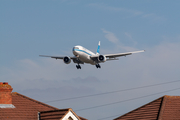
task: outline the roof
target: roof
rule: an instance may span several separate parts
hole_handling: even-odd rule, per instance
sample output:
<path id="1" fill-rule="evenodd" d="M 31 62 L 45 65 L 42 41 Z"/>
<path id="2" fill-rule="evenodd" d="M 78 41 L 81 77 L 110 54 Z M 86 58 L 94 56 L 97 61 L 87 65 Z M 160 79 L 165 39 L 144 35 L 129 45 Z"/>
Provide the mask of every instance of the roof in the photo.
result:
<path id="1" fill-rule="evenodd" d="M 38 112 L 42 111 L 41 113 L 45 115 L 50 115 L 48 116 L 62 118 L 70 111 L 80 120 L 87 120 L 87 119 L 80 117 L 75 114 L 71 108 L 65 109 L 59 109 L 43 103 L 33 99 L 25 96 L 16 92 L 12 92 L 14 93 L 11 93 L 12 97 L 12 103 L 11 105 L 15 106 L 13 107 L 7 108 L 1 107 L 0 110 L 0 119 L 7 120 L 11 119 L 12 120 L 37 120 L 38 118 Z M 3 106 L 4 106 L 4 104 L 0 104 Z M 62 119 L 57 119 L 60 120 Z"/>
<path id="2" fill-rule="evenodd" d="M 147 104 L 132 111 L 119 117 L 113 120 L 123 120 L 138 119 L 155 120 L 170 120 L 174 119 L 179 120 L 180 118 L 180 96 L 169 96 L 165 95 L 165 96 L 159 98 Z"/>
<path id="3" fill-rule="evenodd" d="M 37 115 L 39 111 L 46 111 L 51 110 L 55 110 L 58 108 L 53 107 L 43 103 L 30 98 L 20 94 L 16 92 L 10 94 L 12 94 L 12 104 L 16 107 L 14 108 L 0 108 L 0 113 L 1 119 L 5 120 L 9 119 L 14 120 L 22 120 L 26 119 L 27 120 L 29 119 L 34 120 L 32 119 L 36 120 L 38 119 L 38 115 Z"/>
<path id="4" fill-rule="evenodd" d="M 158 120 L 164 120 L 164 119 L 168 120 L 173 119 L 173 120 L 177 119 L 175 120 L 180 120 L 180 96 L 164 96 L 163 102 L 160 113 Z"/>
<path id="5" fill-rule="evenodd" d="M 40 112 L 40 119 L 43 120 L 53 120 L 51 119 L 60 120 L 64 120 L 65 118 L 74 117 L 78 120 L 87 120 L 87 119 L 77 116 L 76 113 L 75 114 L 71 108 L 66 108 L 68 109 L 61 109 L 57 110 L 45 111 Z"/>

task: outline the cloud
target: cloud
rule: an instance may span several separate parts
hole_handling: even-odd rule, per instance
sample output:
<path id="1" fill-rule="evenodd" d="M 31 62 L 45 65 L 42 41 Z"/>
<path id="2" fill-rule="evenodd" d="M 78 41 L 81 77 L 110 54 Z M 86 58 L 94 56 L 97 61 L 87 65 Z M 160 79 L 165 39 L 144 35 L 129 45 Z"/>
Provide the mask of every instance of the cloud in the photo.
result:
<path id="1" fill-rule="evenodd" d="M 103 33 L 106 33 L 105 38 L 107 38 L 110 42 L 114 43 L 118 43 L 119 40 L 118 39 L 114 34 L 114 33 L 111 32 L 104 29 L 102 29 Z"/>
<path id="2" fill-rule="evenodd" d="M 131 34 L 127 32 L 124 33 L 124 34 L 128 39 L 131 43 L 133 43 L 134 46 L 138 44 L 137 43 L 133 38 Z"/>
<path id="3" fill-rule="evenodd" d="M 166 20 L 164 17 L 156 15 L 155 13 L 146 13 L 138 10 L 134 10 L 120 7 L 113 7 L 105 4 L 101 4 L 94 3 L 90 4 L 89 5 L 89 6 L 93 7 L 103 10 L 111 11 L 116 12 L 118 12 L 126 15 L 123 17 L 127 18 L 131 17 L 135 17 L 139 16 L 141 18 L 150 19 L 148 20 L 157 21 L 162 21 Z"/>
<path id="4" fill-rule="evenodd" d="M 33 98 L 41 101 L 45 101 L 61 99 L 76 96 L 88 95 L 111 91 L 116 90 L 132 88 L 141 86 L 154 84 L 166 82 L 171 81 L 179 80 L 180 76 L 179 72 L 180 70 L 180 58 L 179 54 L 180 48 L 180 42 L 173 43 L 171 42 L 165 42 L 160 44 L 146 49 L 144 53 L 133 54 L 129 56 L 125 57 L 120 57 L 118 61 L 110 61 L 100 65 L 103 67 L 101 69 L 97 69 L 93 66 L 87 64 L 83 65 L 81 70 L 76 70 L 75 64 L 71 64 L 67 65 L 62 62 L 64 61 L 47 58 L 40 58 L 37 60 L 26 59 L 17 61 L 13 66 L 1 68 L 2 69 L 1 78 L 2 81 L 5 80 L 11 84 L 14 89 L 13 91 L 16 91 Z M 179 87 L 179 84 L 170 84 L 166 85 L 125 92 L 118 93 L 86 98 L 70 101 L 57 102 L 51 103 L 47 103 L 59 108 L 63 108 L 70 107 L 74 109 L 74 110 L 118 101 L 146 95 L 170 89 Z M 179 95 L 179 91 L 174 91 L 170 93 L 166 93 L 155 96 L 134 101 L 126 102 L 122 104 L 117 104 L 110 106 L 80 112 L 76 113 L 86 118 L 95 119 L 113 115 L 118 114 L 124 113 L 137 107 L 143 105 L 142 101 L 145 103 L 149 102 L 165 94 L 175 95 Z M 104 115 L 98 116 L 98 111 L 103 110 Z M 112 33 L 105 30 L 106 34 Z M 114 112 L 114 110 L 118 112 Z"/>
<path id="5" fill-rule="evenodd" d="M 143 14 L 142 17 L 143 18 L 149 19 L 155 21 L 164 21 L 166 19 L 153 13 L 149 13 L 151 14 Z"/>
<path id="6" fill-rule="evenodd" d="M 130 33 L 125 32 L 124 34 L 130 39 L 132 40 L 132 35 L 131 37 Z"/>
<path id="7" fill-rule="evenodd" d="M 95 77 L 90 76 L 86 78 L 84 78 L 84 79 L 80 77 L 74 78 L 70 80 L 65 80 L 64 82 L 68 83 L 66 82 L 70 83 L 70 82 L 74 84 L 78 84 L 76 83 L 81 84 L 85 84 L 83 83 L 92 84 L 97 84 L 101 82 L 100 80 L 99 80 Z"/>
<path id="8" fill-rule="evenodd" d="M 127 13 L 132 15 L 133 16 L 138 16 L 143 14 L 143 12 L 137 10 L 133 10 L 120 7 L 115 7 L 109 6 L 105 4 L 101 4 L 93 3 L 88 5 L 90 6 L 104 10 L 112 11 L 117 12 Z"/>
<path id="9" fill-rule="evenodd" d="M 122 51 L 126 52 L 127 51 L 131 51 L 138 50 L 132 47 L 128 46 L 127 46 L 123 44 L 123 41 L 120 42 L 118 38 L 116 37 L 114 33 L 111 32 L 104 29 L 100 29 L 104 32 L 102 33 L 105 33 L 105 38 L 109 40 L 107 41 L 109 41 L 115 44 L 115 48 L 117 52 Z M 132 35 L 131 37 L 130 33 L 125 32 L 124 34 L 131 42 L 132 43 L 135 45 L 137 44 L 137 42 L 133 40 Z M 108 52 L 107 50 L 106 54 Z"/>
<path id="10" fill-rule="evenodd" d="M 101 64 L 102 68 L 97 70 L 96 67 L 88 64 L 82 65 L 82 70 L 76 70 L 75 64 L 72 63 L 68 65 L 64 64 L 63 61 L 49 58 L 39 58 L 38 60 L 34 60 L 26 59 L 18 61 L 13 66 L 0 68 L 4 70 L 2 70 L 1 81 L 5 80 L 10 82 L 10 83 L 22 85 L 21 88 L 24 89 L 36 88 L 41 89 L 52 87 L 57 88 L 62 85 L 75 85 L 79 87 L 81 86 L 86 86 L 93 85 L 90 87 L 102 86 L 101 90 L 105 89 L 109 86 L 108 82 L 111 81 L 111 85 L 119 85 L 117 83 L 122 82 L 118 79 L 125 80 L 130 80 L 135 78 L 140 80 L 144 80 L 153 82 L 160 79 L 168 80 L 167 78 L 173 77 L 174 79 L 180 77 L 179 74 L 176 74 L 180 67 L 180 56 L 178 56 L 180 49 L 180 43 L 170 43 L 166 42 L 151 48 L 145 48 L 146 51 L 143 53 L 133 54 L 129 56 L 125 57 L 120 57 L 118 61 L 112 61 Z M 30 86 L 31 81 L 34 85 Z M 104 84 L 106 87 L 103 88 Z M 128 75 L 131 74 L 131 76 Z M 41 84 L 41 86 L 38 85 Z"/>

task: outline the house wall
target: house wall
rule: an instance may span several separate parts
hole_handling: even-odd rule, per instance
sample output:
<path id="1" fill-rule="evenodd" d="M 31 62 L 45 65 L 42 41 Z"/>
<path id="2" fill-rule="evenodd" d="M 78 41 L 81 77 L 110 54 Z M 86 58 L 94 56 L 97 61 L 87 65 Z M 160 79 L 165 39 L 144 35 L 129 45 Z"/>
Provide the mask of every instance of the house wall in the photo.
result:
<path id="1" fill-rule="evenodd" d="M 70 120 L 68 118 L 70 117 L 74 120 L 81 120 L 79 119 L 78 119 L 70 110 L 62 120 Z"/>

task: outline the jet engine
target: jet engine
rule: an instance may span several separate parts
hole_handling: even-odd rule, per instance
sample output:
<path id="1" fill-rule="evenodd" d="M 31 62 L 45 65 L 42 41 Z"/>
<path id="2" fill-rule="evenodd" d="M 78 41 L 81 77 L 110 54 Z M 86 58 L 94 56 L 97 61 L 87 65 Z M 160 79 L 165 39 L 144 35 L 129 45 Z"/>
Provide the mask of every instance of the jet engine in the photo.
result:
<path id="1" fill-rule="evenodd" d="M 67 64 L 71 63 L 71 58 L 67 56 L 63 58 L 64 63 Z"/>
<path id="2" fill-rule="evenodd" d="M 106 57 L 103 55 L 99 55 L 98 60 L 98 61 L 103 62 L 107 61 L 106 60 Z"/>

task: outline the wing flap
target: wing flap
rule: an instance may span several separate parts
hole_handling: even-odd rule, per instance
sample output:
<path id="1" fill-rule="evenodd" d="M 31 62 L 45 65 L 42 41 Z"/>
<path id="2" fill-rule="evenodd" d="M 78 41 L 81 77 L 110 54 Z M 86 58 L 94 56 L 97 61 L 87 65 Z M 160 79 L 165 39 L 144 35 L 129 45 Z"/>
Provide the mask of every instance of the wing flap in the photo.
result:
<path id="1" fill-rule="evenodd" d="M 129 52 L 124 53 L 110 54 L 103 55 L 106 56 L 108 58 L 114 58 L 124 56 L 130 55 L 134 53 L 138 53 L 143 52 L 145 51 L 143 50 L 139 51 Z"/>
<path id="2" fill-rule="evenodd" d="M 120 60 L 117 58 L 110 58 L 105 61 L 117 60 Z"/>
<path id="3" fill-rule="evenodd" d="M 41 57 L 50 57 L 56 59 L 62 59 L 66 56 L 52 56 L 42 55 L 38 55 Z M 72 59 L 77 59 L 77 57 L 73 56 L 74 57 L 69 57 Z"/>
<path id="4" fill-rule="evenodd" d="M 104 55 L 105 57 L 110 59 L 111 60 L 117 60 L 113 58 L 124 56 L 130 55 L 134 53 L 138 53 L 143 52 L 146 50 L 142 50 L 140 51 L 129 52 L 123 53 L 110 54 L 106 54 Z M 92 59 L 95 59 L 99 57 L 99 55 L 94 55 L 90 56 Z"/>

